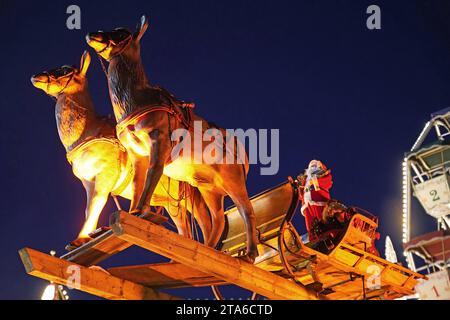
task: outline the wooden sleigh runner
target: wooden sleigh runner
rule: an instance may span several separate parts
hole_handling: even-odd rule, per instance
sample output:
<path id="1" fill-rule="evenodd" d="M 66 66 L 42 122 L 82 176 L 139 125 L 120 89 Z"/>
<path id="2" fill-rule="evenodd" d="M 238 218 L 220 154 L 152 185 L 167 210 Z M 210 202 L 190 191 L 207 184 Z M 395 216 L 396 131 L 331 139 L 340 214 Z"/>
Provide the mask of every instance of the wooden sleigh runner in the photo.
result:
<path id="1" fill-rule="evenodd" d="M 27 273 L 63 285 L 69 285 L 83 291 L 109 299 L 179 299 L 158 290 L 165 289 L 233 284 L 249 290 L 269 299 L 311 300 L 316 299 L 392 299 L 413 294 L 415 285 L 423 276 L 399 265 L 391 263 L 369 252 L 367 248 L 378 225 L 375 221 L 359 213 L 354 214 L 340 239 L 328 252 L 318 251 L 316 244 L 304 243 L 291 222 L 299 201 L 297 181 L 290 180 L 251 199 L 257 219 L 260 255 L 253 265 L 237 258 L 245 248 L 245 232 L 243 223 L 235 207 L 226 211 L 226 226 L 219 249 L 213 249 L 194 240 L 185 238 L 161 226 L 158 216 L 137 217 L 124 212 L 115 212 L 110 219 L 111 229 L 82 246 L 58 258 L 26 247 L 19 252 Z M 102 261 L 126 249 L 133 244 L 171 259 L 173 262 L 131 266 L 114 267 L 104 270 L 95 266 Z M 80 273 L 79 280 L 75 285 L 67 282 L 73 278 L 74 265 Z M 368 286 L 374 278 L 374 285 Z"/>

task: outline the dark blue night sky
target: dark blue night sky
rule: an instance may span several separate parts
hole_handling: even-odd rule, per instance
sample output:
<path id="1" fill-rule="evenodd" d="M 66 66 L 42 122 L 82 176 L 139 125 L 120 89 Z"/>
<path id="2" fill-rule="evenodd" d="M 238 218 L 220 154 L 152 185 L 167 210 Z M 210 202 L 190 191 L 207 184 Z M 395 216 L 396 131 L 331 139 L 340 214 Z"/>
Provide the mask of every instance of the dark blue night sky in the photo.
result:
<path id="1" fill-rule="evenodd" d="M 142 56 L 151 82 L 165 87 L 182 99 L 195 101 L 199 114 L 225 128 L 280 128 L 280 172 L 275 176 L 260 176 L 257 166 L 252 167 L 248 180 L 249 193 L 253 194 L 277 184 L 288 176 L 300 173 L 311 159 L 319 158 L 334 171 L 333 197 L 351 205 L 363 207 L 380 217 L 382 238 L 378 246 L 384 252 L 384 237 L 390 234 L 401 256 L 401 164 L 403 153 L 410 148 L 431 113 L 450 106 L 450 3 L 446 1 L 381 0 L 289 1 L 21 1 L 0 0 L 1 60 L 0 86 L 1 90 L 1 190 L 2 200 L 0 241 L 2 261 L 0 299 L 38 299 L 45 284 L 42 280 L 26 275 L 17 253 L 20 248 L 27 246 L 44 251 L 53 249 L 62 255 L 66 243 L 75 238 L 84 218 L 85 195 L 81 183 L 74 177 L 57 134 L 53 101 L 30 83 L 30 75 L 65 64 L 78 65 L 82 53 L 87 47 L 83 36 L 90 31 L 106 30 L 121 26 L 133 28 L 143 13 L 150 15 L 150 27 L 142 41 Z M 95 55 L 88 74 L 91 92 L 100 114 L 112 113 L 105 78 Z M 107 261 L 106 266 L 147 263 L 161 259 L 140 249 L 132 249 Z M 370 31 L 366 28 L 366 7 L 377 3 L 382 9 L 382 30 Z M 80 5 L 82 14 L 82 30 L 66 29 L 66 7 L 71 4 Z M 210 289 L 180 290 L 179 295 L 194 298 L 211 298 Z M 429 220 L 417 209 L 414 234 L 430 228 Z M 105 224 L 114 207 L 111 201 L 104 212 L 101 223 Z M 227 294 L 236 298 L 248 294 L 230 287 Z M 71 298 L 92 298 L 86 294 L 70 292 Z M 301 222 L 297 227 L 304 233 L 304 226 Z"/>

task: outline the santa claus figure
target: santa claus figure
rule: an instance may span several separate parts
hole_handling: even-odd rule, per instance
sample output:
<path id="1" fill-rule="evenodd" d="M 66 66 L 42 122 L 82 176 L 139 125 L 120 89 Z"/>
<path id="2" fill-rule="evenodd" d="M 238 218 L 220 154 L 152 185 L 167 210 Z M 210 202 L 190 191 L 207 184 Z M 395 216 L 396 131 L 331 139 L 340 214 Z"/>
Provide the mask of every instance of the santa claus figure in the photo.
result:
<path id="1" fill-rule="evenodd" d="M 300 193 L 302 204 L 301 211 L 305 219 L 307 229 L 310 241 L 314 241 L 318 239 L 320 232 L 319 228 L 323 219 L 323 212 L 327 202 L 331 199 L 330 194 L 330 190 L 332 186 L 332 178 L 331 171 L 320 161 L 316 160 L 312 160 L 309 164 L 303 176 L 299 177 L 300 183 Z"/>

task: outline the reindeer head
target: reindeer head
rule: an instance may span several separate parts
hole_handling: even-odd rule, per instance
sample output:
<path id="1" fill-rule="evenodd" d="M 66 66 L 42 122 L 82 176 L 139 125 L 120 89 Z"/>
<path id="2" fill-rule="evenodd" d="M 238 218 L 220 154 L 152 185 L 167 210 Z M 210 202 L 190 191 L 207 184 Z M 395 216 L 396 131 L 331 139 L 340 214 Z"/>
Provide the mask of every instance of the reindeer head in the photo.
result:
<path id="1" fill-rule="evenodd" d="M 86 50 L 82 55 L 79 70 L 75 67 L 66 65 L 59 68 L 54 69 L 37 74 L 31 77 L 32 84 L 37 88 L 41 89 L 48 94 L 55 97 L 63 93 L 73 93 L 82 89 L 86 82 L 86 74 L 90 64 L 91 59 L 89 54 Z"/>
<path id="2" fill-rule="evenodd" d="M 148 27 L 148 20 L 145 15 L 142 16 L 139 24 L 138 24 L 136 32 L 133 33 L 125 28 L 118 28 L 108 32 L 101 31 L 90 33 L 86 36 L 86 40 L 89 46 L 91 46 L 100 56 L 109 61 L 114 57 L 128 50 L 135 50 L 139 48 L 139 43 L 141 39 Z"/>

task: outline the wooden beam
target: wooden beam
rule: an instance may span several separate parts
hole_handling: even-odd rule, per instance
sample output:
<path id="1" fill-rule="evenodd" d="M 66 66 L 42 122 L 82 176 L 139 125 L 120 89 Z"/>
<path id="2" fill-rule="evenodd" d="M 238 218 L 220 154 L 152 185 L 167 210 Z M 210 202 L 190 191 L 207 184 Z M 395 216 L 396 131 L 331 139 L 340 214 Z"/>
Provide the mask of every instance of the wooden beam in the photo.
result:
<path id="1" fill-rule="evenodd" d="M 85 266 L 95 265 L 104 260 L 130 247 L 132 245 L 127 242 L 116 237 L 111 230 L 109 230 L 85 244 L 61 256 L 62 259 Z M 140 218 L 153 222 L 157 224 L 161 224 L 168 220 L 167 218 L 159 214 L 151 212 L 140 214 Z"/>
<path id="2" fill-rule="evenodd" d="M 155 288 L 172 288 L 193 287 L 197 287 L 226 284 L 226 282 L 220 279 L 177 262 L 170 262 L 168 263 L 164 263 L 141 265 L 133 266 L 115 267 L 107 269 L 107 270 L 111 275 L 150 287 Z"/>
<path id="3" fill-rule="evenodd" d="M 270 299 L 318 300 L 316 294 L 299 285 L 294 282 L 261 269 L 240 259 L 235 258 L 206 246 L 196 241 L 185 238 L 173 232 L 155 224 L 133 216 L 125 212 L 121 211 L 115 213 L 111 218 L 111 227 L 116 236 L 126 241 L 162 255 L 203 272 L 214 276 L 225 281 L 250 290 Z"/>
<path id="4" fill-rule="evenodd" d="M 125 241 L 116 237 L 110 229 L 108 231 L 96 238 L 90 241 L 82 246 L 75 249 L 61 256 L 61 260 L 62 259 L 85 266 L 89 266 L 97 264 L 113 255 L 122 251 L 130 247 L 132 245 Z"/>
<path id="5" fill-rule="evenodd" d="M 153 289 L 125 280 L 110 275 L 106 272 L 101 270 L 84 267 L 50 255 L 28 248 L 24 248 L 19 251 L 20 256 L 23 263 L 28 274 L 59 284 L 74 287 L 79 290 L 108 299 L 133 300 L 172 300 L 177 298 L 168 294 L 159 292 Z"/>

